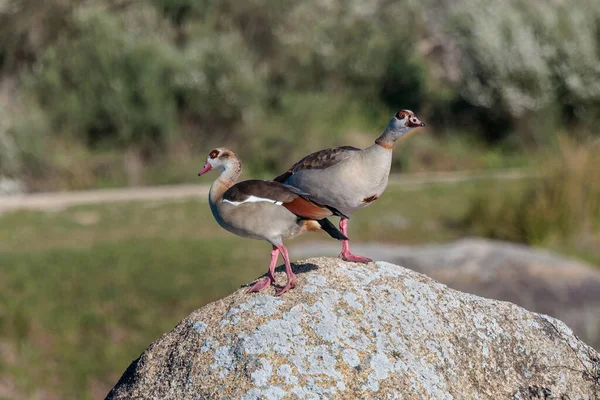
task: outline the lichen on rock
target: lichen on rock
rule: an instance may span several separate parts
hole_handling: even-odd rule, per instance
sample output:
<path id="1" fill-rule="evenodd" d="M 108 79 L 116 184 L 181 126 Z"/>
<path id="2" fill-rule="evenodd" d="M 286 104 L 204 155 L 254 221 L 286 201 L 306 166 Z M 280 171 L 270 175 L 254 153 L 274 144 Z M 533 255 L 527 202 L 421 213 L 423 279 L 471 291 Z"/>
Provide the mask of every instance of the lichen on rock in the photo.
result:
<path id="1" fill-rule="evenodd" d="M 281 297 L 274 297 L 272 292 L 248 295 L 244 289 L 194 312 L 169 333 L 150 346 L 128 369 L 107 398 L 112 399 L 195 399 L 366 399 L 370 398 L 395 399 L 527 398 L 529 392 L 551 393 L 551 398 L 592 399 L 600 395 L 598 354 L 578 339 L 565 324 L 550 317 L 529 312 L 510 303 L 486 299 L 453 290 L 425 276 L 392 264 L 380 262 L 362 265 L 329 258 L 314 258 L 298 266 L 298 287 Z"/>

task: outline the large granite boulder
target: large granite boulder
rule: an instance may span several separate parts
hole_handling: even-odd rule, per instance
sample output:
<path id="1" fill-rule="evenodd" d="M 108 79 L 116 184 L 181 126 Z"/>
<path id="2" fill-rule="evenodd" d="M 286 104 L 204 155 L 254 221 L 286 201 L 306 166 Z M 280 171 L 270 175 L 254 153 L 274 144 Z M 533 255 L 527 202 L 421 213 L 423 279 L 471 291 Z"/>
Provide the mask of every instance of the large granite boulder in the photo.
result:
<path id="1" fill-rule="evenodd" d="M 551 317 L 530 312 L 511 303 L 487 299 L 451 289 L 419 273 L 385 262 L 362 265 L 331 258 L 314 258 L 293 266 L 298 275 L 298 287 L 280 297 L 274 297 L 274 288 L 260 294 L 246 294 L 245 287 L 229 296 L 195 311 L 150 346 L 125 372 L 107 398 L 112 399 L 460 399 L 596 399 L 600 394 L 600 355 L 578 339 L 564 323 Z M 284 280 L 281 270 L 277 279 Z"/>
<path id="2" fill-rule="evenodd" d="M 469 238 L 446 244 L 415 246 L 401 246 L 385 244 L 353 244 L 353 251 L 359 254 L 394 263 L 423 273 L 455 289 L 490 298 L 512 302 L 529 310 L 550 315 L 563 321 L 588 344 L 600 350 L 600 268 L 545 251 L 518 244 L 475 238 Z M 339 244 L 323 242 L 310 242 L 294 247 L 291 252 L 297 257 L 308 257 L 316 255 L 338 255 Z"/>

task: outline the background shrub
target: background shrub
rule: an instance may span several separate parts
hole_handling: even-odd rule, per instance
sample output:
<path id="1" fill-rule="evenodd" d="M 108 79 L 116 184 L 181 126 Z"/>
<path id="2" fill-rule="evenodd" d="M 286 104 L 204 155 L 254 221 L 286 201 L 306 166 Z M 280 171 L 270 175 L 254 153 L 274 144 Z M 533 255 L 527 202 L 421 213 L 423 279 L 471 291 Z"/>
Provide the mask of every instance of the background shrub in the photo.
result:
<path id="1" fill-rule="evenodd" d="M 126 147 L 155 143 L 163 145 L 167 143 L 176 121 L 176 107 L 174 94 L 175 56 L 172 49 L 149 38 L 140 37 L 121 28 L 118 20 L 103 12 L 86 12 L 76 17 L 74 38 L 61 37 L 45 52 L 27 83 L 27 90 L 36 97 L 49 116 L 53 131 L 61 135 L 68 135 L 91 146 L 101 145 Z"/>
<path id="2" fill-rule="evenodd" d="M 216 143 L 239 147 L 244 157 L 254 154 L 247 151 L 269 148 L 267 160 L 256 162 L 252 170 L 272 175 L 285 165 L 291 149 L 311 134 L 311 149 L 339 144 L 328 139 L 340 128 L 360 142 L 381 130 L 390 115 L 399 108 L 411 108 L 428 122 L 428 132 L 444 142 L 451 140 L 481 144 L 483 149 L 499 155 L 496 147 L 526 154 L 550 146 L 557 131 L 593 133 L 600 117 L 600 3 L 593 0 L 549 5 L 546 0 L 513 0 L 491 3 L 483 0 L 375 2 L 344 0 L 338 2 L 254 0 L 241 3 L 230 0 L 189 0 L 140 2 L 124 0 L 74 1 L 53 0 L 40 5 L 31 0 L 13 0 L 0 5 L 0 105 L 36 103 L 48 124 L 45 130 L 52 140 L 75 141 L 86 151 L 113 159 L 115 151 L 133 162 L 141 177 L 118 182 L 142 183 L 178 181 L 185 175 L 176 160 L 187 160 Z M 348 118 L 361 132 L 331 115 L 335 112 L 344 113 L 344 104 L 356 114 Z M 154 171 L 180 169 L 182 173 L 156 179 L 145 172 L 151 166 Z M 4 81 L 19 81 L 6 102 L 1 94 Z M 316 106 L 298 101 L 315 101 L 338 123 L 333 126 Z M 311 124 L 314 135 L 302 130 L 305 121 L 319 121 Z M 294 128 L 284 122 L 289 118 L 300 121 Z M 452 162 L 453 168 L 467 168 L 473 162 L 462 165 Z M 186 157 L 170 154 L 190 149 Z M 404 168 L 415 163 L 396 162 Z M 460 143 L 448 149 L 464 149 Z M 92 178 L 90 185 L 104 184 Z"/>

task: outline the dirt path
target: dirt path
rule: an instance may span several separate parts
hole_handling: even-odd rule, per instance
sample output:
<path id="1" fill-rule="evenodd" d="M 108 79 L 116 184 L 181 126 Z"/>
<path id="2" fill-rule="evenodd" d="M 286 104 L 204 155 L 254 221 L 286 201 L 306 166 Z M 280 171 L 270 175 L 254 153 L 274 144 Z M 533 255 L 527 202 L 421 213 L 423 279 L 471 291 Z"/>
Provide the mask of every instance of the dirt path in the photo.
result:
<path id="1" fill-rule="evenodd" d="M 49 211 L 80 205 L 103 203 L 139 201 L 165 201 L 195 198 L 206 199 L 210 185 L 181 184 L 183 185 L 176 185 L 93 190 L 85 191 L 40 193 L 5 196 L 0 196 L 0 213 L 21 209 Z M 390 185 L 395 185 L 417 189 L 422 186 L 433 184 L 448 184 L 489 179 L 509 180 L 530 178 L 534 176 L 531 172 L 524 170 L 506 170 L 499 172 L 449 172 L 430 174 L 395 175 L 390 176 Z"/>

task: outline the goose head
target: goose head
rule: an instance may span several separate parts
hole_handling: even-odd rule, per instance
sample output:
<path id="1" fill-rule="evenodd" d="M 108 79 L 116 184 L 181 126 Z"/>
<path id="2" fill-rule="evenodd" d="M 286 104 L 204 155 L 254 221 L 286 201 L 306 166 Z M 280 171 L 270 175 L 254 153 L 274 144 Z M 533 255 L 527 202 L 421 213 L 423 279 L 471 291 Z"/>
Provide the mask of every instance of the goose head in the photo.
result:
<path id="1" fill-rule="evenodd" d="M 226 170 L 230 166 L 235 163 L 239 163 L 239 160 L 233 151 L 226 148 L 214 148 L 209 154 L 203 169 L 198 173 L 199 176 L 204 174 L 214 169 L 221 169 Z"/>
<path id="2" fill-rule="evenodd" d="M 421 122 L 413 112 L 409 110 L 399 110 L 394 116 L 390 122 L 389 129 L 393 131 L 405 133 L 410 131 L 415 128 L 420 127 L 424 127 L 425 123 Z"/>
<path id="3" fill-rule="evenodd" d="M 394 142 L 408 133 L 412 131 L 416 128 L 425 126 L 425 124 L 418 119 L 412 111 L 404 109 L 397 112 L 392 118 L 382 136 L 378 139 L 377 143 L 388 143 L 383 147 L 391 148 Z"/>

